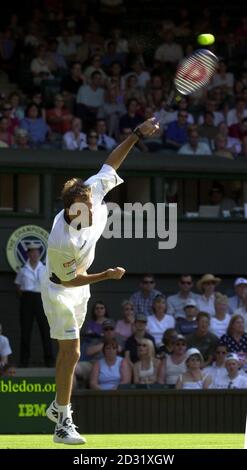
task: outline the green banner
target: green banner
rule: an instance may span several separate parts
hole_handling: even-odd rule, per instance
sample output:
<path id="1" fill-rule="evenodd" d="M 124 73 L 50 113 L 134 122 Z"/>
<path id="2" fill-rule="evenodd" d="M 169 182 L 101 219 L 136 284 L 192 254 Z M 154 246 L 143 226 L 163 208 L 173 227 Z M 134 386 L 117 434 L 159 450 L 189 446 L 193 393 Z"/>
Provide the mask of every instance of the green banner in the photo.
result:
<path id="1" fill-rule="evenodd" d="M 55 425 L 46 416 L 46 409 L 54 398 L 56 391 L 55 381 L 53 377 L 19 377 L 7 378 L 0 378 L 0 434 L 23 433 L 53 433 Z"/>

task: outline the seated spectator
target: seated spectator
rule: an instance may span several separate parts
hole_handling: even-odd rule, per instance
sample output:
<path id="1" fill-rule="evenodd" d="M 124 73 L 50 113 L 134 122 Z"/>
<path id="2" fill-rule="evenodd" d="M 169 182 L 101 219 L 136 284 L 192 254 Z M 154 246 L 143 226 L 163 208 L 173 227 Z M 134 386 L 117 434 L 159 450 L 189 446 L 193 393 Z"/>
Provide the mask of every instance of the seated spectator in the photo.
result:
<path id="1" fill-rule="evenodd" d="M 89 151 L 104 151 L 105 149 L 103 146 L 98 144 L 99 137 L 96 131 L 92 129 L 87 133 L 86 140 L 87 147 L 83 149 Z"/>
<path id="2" fill-rule="evenodd" d="M 124 128 L 131 128 L 132 130 L 144 121 L 144 118 L 140 116 L 138 112 L 138 108 L 139 104 L 137 100 L 132 98 L 127 103 L 127 113 L 122 116 L 121 117 L 119 121 L 119 127 L 120 131 Z"/>
<path id="3" fill-rule="evenodd" d="M 211 189 L 209 193 L 210 201 L 211 205 L 217 205 L 220 207 L 220 211 L 227 210 L 229 211 L 233 209 L 236 205 L 235 201 L 231 198 L 227 197 L 225 197 L 225 192 L 224 188 L 222 184 L 217 182 L 214 182 Z"/>
<path id="4" fill-rule="evenodd" d="M 234 159 L 234 155 L 233 154 L 227 147 L 227 138 L 224 136 L 220 134 L 219 134 L 215 137 L 214 142 L 214 156 L 218 156 L 230 159 Z"/>
<path id="5" fill-rule="evenodd" d="M 242 306 L 240 307 L 234 311 L 234 315 L 240 315 L 243 317 L 244 321 L 244 329 L 246 334 L 247 332 L 247 289 L 245 288 L 243 292 L 243 299 Z"/>
<path id="6" fill-rule="evenodd" d="M 26 130 L 29 136 L 31 145 L 34 147 L 39 147 L 46 143 L 48 138 L 50 135 L 50 130 L 44 119 L 39 115 L 39 109 L 37 105 L 32 103 L 26 108 L 26 117 L 21 121 L 20 126 L 21 128 Z"/>
<path id="7" fill-rule="evenodd" d="M 180 375 L 184 373 L 186 370 L 185 360 L 186 348 L 187 347 L 185 337 L 182 335 L 178 335 L 175 341 L 174 340 L 174 345 L 172 353 L 165 356 L 162 360 L 159 368 L 158 375 L 158 383 L 172 385 L 176 385 L 178 379 Z"/>
<path id="8" fill-rule="evenodd" d="M 176 328 L 177 332 L 181 334 L 186 336 L 190 334 L 194 333 L 197 328 L 197 321 L 196 321 L 198 313 L 197 305 L 194 299 L 192 298 L 187 300 L 184 306 L 185 318 L 180 316 L 177 318 L 176 323 Z"/>
<path id="9" fill-rule="evenodd" d="M 214 276 L 215 275 L 209 274 L 205 274 L 197 283 L 197 288 L 202 294 L 198 296 L 197 301 L 197 306 L 199 311 L 206 312 L 211 316 L 215 315 L 215 288 L 221 281 L 221 279 Z"/>
<path id="10" fill-rule="evenodd" d="M 24 129 L 19 128 L 19 129 L 16 130 L 15 135 L 15 144 L 13 144 L 13 148 L 26 150 L 31 148 L 29 141 L 29 137 L 28 132 Z"/>
<path id="11" fill-rule="evenodd" d="M 71 130 L 71 124 L 73 117 L 69 110 L 64 106 L 64 99 L 61 94 L 57 94 L 54 99 L 54 107 L 46 112 L 46 116 L 48 124 L 49 124 L 52 131 L 58 134 L 64 134 L 70 130 Z"/>
<path id="12" fill-rule="evenodd" d="M 46 54 L 46 60 L 49 67 L 49 70 L 57 75 L 61 75 L 64 74 L 67 69 L 67 64 L 65 59 L 63 55 L 58 52 L 58 41 L 55 39 L 51 39 L 48 44 L 48 50 Z"/>
<path id="13" fill-rule="evenodd" d="M 81 131 L 82 127 L 80 118 L 73 118 L 71 126 L 71 131 L 66 132 L 63 137 L 63 148 L 69 150 L 83 150 L 87 147 L 86 134 L 82 132 Z"/>
<path id="14" fill-rule="evenodd" d="M 205 367 L 211 364 L 213 359 L 213 354 L 218 343 L 218 338 L 214 334 L 209 331 L 210 321 L 210 315 L 205 312 L 199 312 L 197 318 L 197 330 L 193 333 L 187 337 L 187 343 L 189 348 L 196 347 L 200 352 L 202 356 L 204 361 L 201 365 Z"/>
<path id="15" fill-rule="evenodd" d="M 57 39 L 59 39 L 59 43 L 57 49 L 58 54 L 62 55 L 64 58 L 68 63 L 74 60 L 75 60 L 76 52 L 76 45 L 74 41 L 73 37 L 70 36 L 70 33 L 68 29 L 64 28 L 62 32 L 62 36 Z"/>
<path id="16" fill-rule="evenodd" d="M 201 369 L 203 362 L 203 358 L 199 350 L 193 347 L 188 349 L 185 356 L 187 370 L 178 378 L 176 385 L 176 389 L 208 389 L 211 384 L 212 380 L 210 376 L 206 373 L 201 371 Z"/>
<path id="17" fill-rule="evenodd" d="M 212 382 L 210 388 L 221 388 L 217 385 L 222 382 L 222 379 L 225 379 L 226 376 L 225 361 L 227 350 L 226 346 L 218 344 L 215 351 L 214 355 L 214 359 L 215 359 L 211 366 L 209 366 L 204 369 L 205 373 L 209 374 L 212 378 Z"/>
<path id="18" fill-rule="evenodd" d="M 116 339 L 112 339 L 104 341 L 102 352 L 103 350 L 103 358 L 95 362 L 92 368 L 90 375 L 90 388 L 94 390 L 112 390 L 117 389 L 119 384 L 129 384 L 131 381 L 131 368 L 127 360 L 117 355 L 118 345 Z"/>
<path id="19" fill-rule="evenodd" d="M 8 359 L 12 352 L 9 342 L 8 338 L 2 334 L 2 326 L 0 323 L 0 369 L 7 365 L 8 363 Z"/>
<path id="20" fill-rule="evenodd" d="M 97 54 L 93 56 L 90 61 L 90 65 L 85 69 L 84 73 L 87 83 L 90 83 L 91 81 L 92 73 L 94 72 L 98 72 L 101 76 L 101 81 L 102 85 L 107 80 L 107 76 L 101 66 L 101 56 Z"/>
<path id="21" fill-rule="evenodd" d="M 237 354 L 240 361 L 241 361 L 241 365 L 246 371 L 247 365 L 247 333 L 244 332 L 244 320 L 242 316 L 238 314 L 239 315 L 233 315 L 230 320 L 226 334 L 221 337 L 219 344 L 224 345 L 227 347 L 228 352 L 233 352 Z"/>
<path id="22" fill-rule="evenodd" d="M 175 325 L 175 321 L 172 316 L 167 314 L 167 306 L 165 297 L 162 295 L 157 295 L 153 301 L 153 306 L 152 306 L 154 314 L 149 316 L 148 317 L 147 330 L 154 338 L 157 349 L 162 343 L 162 338 L 165 331 L 169 328 L 173 328 Z"/>
<path id="23" fill-rule="evenodd" d="M 226 139 L 226 149 L 228 150 L 235 156 L 241 153 L 241 143 L 239 139 L 232 137 L 229 136 L 229 130 L 225 122 L 221 122 L 217 127 L 217 134 L 220 135 L 224 136 Z M 212 145 L 214 144 L 211 141 Z"/>
<path id="24" fill-rule="evenodd" d="M 117 146 L 117 144 L 116 140 L 109 136 L 107 130 L 106 123 L 104 119 L 97 119 L 96 124 L 96 131 L 98 135 L 98 139 L 97 144 L 102 147 L 106 150 L 111 150 Z"/>
<path id="25" fill-rule="evenodd" d="M 18 127 L 20 122 L 18 118 L 12 114 L 13 111 L 11 103 L 7 102 L 3 104 L 2 111 L 2 116 L 7 119 L 8 123 L 8 131 L 13 137 L 15 133 L 15 131 Z"/>
<path id="26" fill-rule="evenodd" d="M 19 125 L 19 121 L 24 118 L 24 107 L 20 105 L 21 99 L 21 97 L 19 93 L 14 91 L 15 92 L 10 93 L 10 94 L 8 98 L 8 102 L 10 103 L 11 107 L 11 117 L 14 118 L 18 119 L 18 123 Z"/>
<path id="27" fill-rule="evenodd" d="M 8 148 L 8 146 L 12 146 L 14 144 L 14 140 L 13 135 L 9 132 L 8 127 L 8 120 L 4 117 L 0 117 L 0 141 L 6 145 Z"/>
<path id="28" fill-rule="evenodd" d="M 91 319 L 86 322 L 85 327 L 85 335 L 88 336 L 97 336 L 99 337 L 103 335 L 103 325 L 104 321 L 108 318 L 108 314 L 106 305 L 101 301 L 96 301 L 93 305 L 91 311 Z"/>
<path id="29" fill-rule="evenodd" d="M 211 141 L 214 140 L 217 134 L 218 130 L 214 123 L 214 116 L 212 112 L 208 111 L 207 110 L 204 114 L 204 121 L 198 128 L 198 134 L 200 139 L 207 143 L 211 145 Z"/>
<path id="30" fill-rule="evenodd" d="M 118 138 L 119 132 L 119 121 L 120 117 L 126 113 L 126 109 L 123 103 L 119 102 L 118 95 L 118 89 L 116 85 L 111 85 L 106 92 L 104 105 L 99 109 L 97 116 L 98 119 L 104 119 L 106 120 L 109 136 L 113 136 Z"/>
<path id="31" fill-rule="evenodd" d="M 178 334 L 175 328 L 168 328 L 164 333 L 162 338 L 162 342 L 160 346 L 157 351 L 157 357 L 162 358 L 163 358 L 167 355 L 171 355 L 172 354 L 174 350 L 174 346 L 178 336 Z"/>
<path id="32" fill-rule="evenodd" d="M 81 343 L 81 356 L 80 360 L 77 364 L 75 369 L 73 385 L 75 387 L 78 381 L 82 381 L 84 385 L 88 385 L 89 378 L 92 367 L 95 361 L 103 358 L 103 346 L 105 341 L 113 339 L 117 341 L 118 346 L 117 350 L 119 355 L 121 354 L 124 348 L 124 343 L 122 337 L 116 334 L 115 327 L 115 321 L 109 318 L 104 321 L 102 331 L 103 335 L 99 336 L 98 335 L 90 336 L 89 335 L 84 337 Z"/>
<path id="33" fill-rule="evenodd" d="M 86 123 L 88 128 L 90 127 L 94 127 L 96 121 L 97 113 L 100 107 L 102 107 L 104 103 L 104 90 L 102 87 L 102 81 L 101 76 L 99 72 L 96 71 L 91 74 L 91 83 L 86 85 L 82 85 L 79 89 L 76 98 L 76 104 L 77 114 L 83 121 L 83 123 Z"/>
<path id="34" fill-rule="evenodd" d="M 209 112 L 213 113 L 214 119 L 213 125 L 218 126 L 223 120 L 224 122 L 224 117 L 223 113 L 217 110 L 217 102 L 213 99 L 208 98 L 205 106 L 203 115 L 200 115 L 198 119 L 198 125 L 199 125 L 203 124 L 204 120 L 205 112 L 207 111 L 211 111 Z"/>
<path id="35" fill-rule="evenodd" d="M 225 365 L 226 373 L 217 380 L 212 388 L 223 389 L 247 389 L 247 378 L 246 374 L 243 375 L 239 369 L 240 365 L 239 359 L 237 354 L 233 353 L 227 353 L 225 360 Z"/>
<path id="36" fill-rule="evenodd" d="M 187 111 L 179 111 L 178 115 L 177 120 L 173 121 L 168 124 L 167 129 L 164 134 L 164 142 L 165 148 L 167 148 L 175 150 L 179 150 L 188 140 L 188 134 L 187 136 L 188 128 L 188 115 Z"/>
<path id="37" fill-rule="evenodd" d="M 220 60 L 218 63 L 218 69 L 216 73 L 214 74 L 210 83 L 210 88 L 220 87 L 226 95 L 230 94 L 231 95 L 233 94 L 234 80 L 234 76 L 231 72 L 227 71 L 227 65 L 224 60 Z"/>
<path id="38" fill-rule="evenodd" d="M 124 339 L 128 339 L 134 332 L 134 321 L 135 323 L 134 307 L 133 303 L 127 300 L 125 300 L 124 302 L 123 300 L 121 307 L 122 307 L 122 311 L 123 319 L 117 321 L 116 328 L 116 333 L 117 333 L 123 337 Z"/>
<path id="39" fill-rule="evenodd" d="M 214 334 L 219 338 L 225 334 L 229 324 L 230 320 L 230 315 L 226 312 L 228 312 L 228 300 L 227 296 L 225 296 L 218 292 L 216 292 L 215 297 L 215 316 L 212 317 L 210 323 L 210 331 Z"/>
<path id="40" fill-rule="evenodd" d="M 212 155 L 212 153 L 208 143 L 200 141 L 198 131 L 193 128 L 188 130 L 188 142 L 183 145 L 179 148 L 178 153 L 184 155 Z"/>
<path id="41" fill-rule="evenodd" d="M 153 337 L 146 331 L 147 319 L 146 315 L 138 313 L 135 317 L 134 333 L 127 340 L 125 344 L 125 350 L 124 354 L 127 359 L 133 364 L 138 361 L 138 357 L 137 350 L 139 342 L 143 339 L 150 339 L 153 343 L 155 346 L 155 342 Z"/>
<path id="42" fill-rule="evenodd" d="M 143 89 L 138 86 L 138 80 L 135 74 L 129 74 L 127 78 L 126 77 L 125 92 L 125 101 L 129 101 L 132 99 L 134 99 L 142 105 L 145 105 L 146 101 L 146 98 L 144 94 Z"/>
<path id="43" fill-rule="evenodd" d="M 179 317 L 185 318 L 184 306 L 189 300 L 193 300 L 196 302 L 198 295 L 192 292 L 193 284 L 192 276 L 188 274 L 182 274 L 179 279 L 178 283 L 179 289 L 178 293 L 167 297 L 167 305 L 168 313 L 174 316 L 175 319 Z"/>
<path id="44" fill-rule="evenodd" d="M 83 85 L 84 81 L 84 76 L 82 73 L 82 67 L 80 62 L 74 62 L 70 67 L 70 75 L 66 76 L 62 81 L 61 86 L 61 90 L 63 94 L 67 95 L 70 99 L 70 101 L 73 97 L 75 98 L 80 87 Z"/>
<path id="45" fill-rule="evenodd" d="M 234 283 L 234 285 L 235 295 L 229 298 L 229 310 L 230 314 L 234 314 L 237 309 L 242 307 L 243 305 L 243 301 L 245 292 L 247 289 L 247 279 L 246 279 L 242 277 L 237 277 Z"/>
<path id="46" fill-rule="evenodd" d="M 37 50 L 36 55 L 36 57 L 32 60 L 30 68 L 33 76 L 33 81 L 35 85 L 41 85 L 43 80 L 51 79 L 55 79 L 51 72 L 50 65 L 46 58 L 46 46 L 44 45 L 40 45 Z"/>
<path id="47" fill-rule="evenodd" d="M 158 382 L 158 370 L 160 361 L 155 358 L 155 351 L 154 346 L 151 340 L 147 339 L 143 339 L 139 341 L 137 348 L 138 348 L 138 361 L 134 365 L 133 372 L 134 370 L 134 384 L 153 384 Z"/>
<path id="48" fill-rule="evenodd" d="M 142 278 L 140 284 L 140 290 L 131 295 L 130 300 L 134 305 L 136 314 L 139 313 L 144 314 L 147 316 L 153 313 L 152 307 L 154 298 L 158 295 L 162 295 L 162 293 L 155 289 L 155 281 L 153 275 L 149 274 L 145 274 Z"/>

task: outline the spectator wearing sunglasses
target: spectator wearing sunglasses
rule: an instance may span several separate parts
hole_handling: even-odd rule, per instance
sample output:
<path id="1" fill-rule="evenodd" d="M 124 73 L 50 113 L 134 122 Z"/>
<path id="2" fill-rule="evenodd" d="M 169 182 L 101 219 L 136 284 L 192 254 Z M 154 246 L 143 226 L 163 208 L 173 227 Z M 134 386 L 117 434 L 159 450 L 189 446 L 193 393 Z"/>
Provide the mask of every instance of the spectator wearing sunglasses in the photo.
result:
<path id="1" fill-rule="evenodd" d="M 211 388 L 219 388 L 219 382 L 220 384 L 224 378 L 225 380 L 227 373 L 225 367 L 225 361 L 227 353 L 227 348 L 225 345 L 221 345 L 219 344 L 216 348 L 214 355 L 214 361 L 211 366 L 205 368 L 205 372 L 212 377 L 212 383 L 210 387 Z"/>
<path id="2" fill-rule="evenodd" d="M 168 296 L 167 301 L 167 309 L 169 314 L 173 315 L 176 319 L 179 317 L 184 318 L 186 317 L 185 313 L 184 308 L 188 301 L 192 300 L 196 303 L 198 295 L 192 292 L 193 284 L 193 280 L 191 274 L 182 274 L 179 279 L 178 285 L 180 290 L 174 295 Z"/>
<path id="3" fill-rule="evenodd" d="M 144 314 L 147 316 L 153 314 L 153 308 L 152 310 L 154 298 L 158 295 L 162 295 L 162 293 L 155 289 L 155 282 L 154 278 L 152 274 L 145 274 L 142 278 L 140 284 L 140 289 L 136 292 L 130 297 L 130 301 L 134 304 L 135 312 L 136 314 L 141 313 L 139 314 Z"/>

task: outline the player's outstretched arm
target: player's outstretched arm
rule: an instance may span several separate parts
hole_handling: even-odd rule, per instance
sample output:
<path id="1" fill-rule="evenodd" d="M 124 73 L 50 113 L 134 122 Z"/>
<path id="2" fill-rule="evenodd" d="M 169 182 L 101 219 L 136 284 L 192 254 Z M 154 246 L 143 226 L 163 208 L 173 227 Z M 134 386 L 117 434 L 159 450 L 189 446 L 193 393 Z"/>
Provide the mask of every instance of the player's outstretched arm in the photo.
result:
<path id="1" fill-rule="evenodd" d="M 61 284 L 66 287 L 77 287 L 89 284 L 91 284 L 107 280 L 113 279 L 118 280 L 122 278 L 125 273 L 125 269 L 121 267 L 115 267 L 117 268 L 113 268 L 107 269 L 107 270 L 100 273 L 92 274 L 82 273 L 84 274 L 78 274 L 76 278 L 69 281 L 61 281 Z"/>
<path id="2" fill-rule="evenodd" d="M 159 129 L 159 125 L 155 119 L 156 118 L 152 118 L 147 120 L 141 124 L 134 130 L 132 134 L 125 139 L 118 147 L 114 149 L 108 157 L 105 163 L 111 166 L 116 170 L 118 169 L 127 156 L 129 152 L 138 140 L 142 137 L 148 137 L 154 134 Z"/>

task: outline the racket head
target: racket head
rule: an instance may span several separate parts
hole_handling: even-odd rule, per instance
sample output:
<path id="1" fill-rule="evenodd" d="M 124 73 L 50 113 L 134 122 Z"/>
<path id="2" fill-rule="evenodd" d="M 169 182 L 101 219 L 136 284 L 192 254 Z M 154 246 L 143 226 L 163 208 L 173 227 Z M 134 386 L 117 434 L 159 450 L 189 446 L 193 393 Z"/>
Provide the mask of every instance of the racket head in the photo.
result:
<path id="1" fill-rule="evenodd" d="M 183 95 L 187 95 L 192 93 L 201 88 L 207 86 L 215 72 L 218 64 L 218 58 L 210 51 L 206 49 L 199 49 L 192 54 L 184 59 L 179 65 L 175 75 L 174 82 L 176 89 L 179 93 Z"/>

